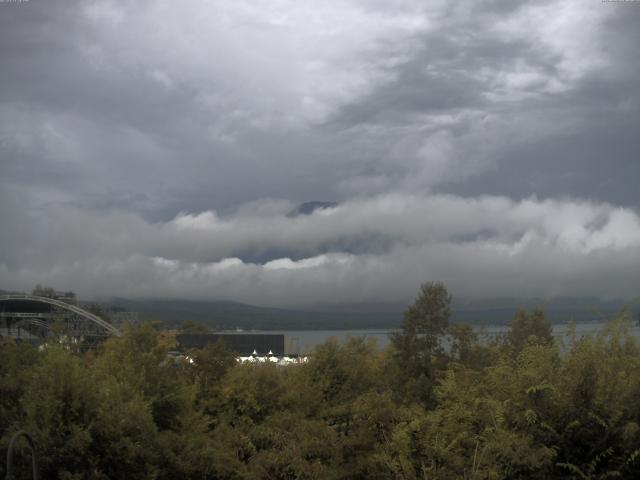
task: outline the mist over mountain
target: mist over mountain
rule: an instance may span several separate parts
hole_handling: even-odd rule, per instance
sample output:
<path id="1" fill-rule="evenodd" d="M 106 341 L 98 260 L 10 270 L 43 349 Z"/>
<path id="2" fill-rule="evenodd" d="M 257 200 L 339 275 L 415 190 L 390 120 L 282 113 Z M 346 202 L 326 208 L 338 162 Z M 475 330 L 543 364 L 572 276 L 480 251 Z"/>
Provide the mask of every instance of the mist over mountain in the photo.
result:
<path id="1" fill-rule="evenodd" d="M 289 215 L 294 217 L 300 215 L 309 215 L 317 211 L 335 207 L 339 204 L 335 202 L 321 201 L 310 201 L 299 204 Z"/>
<path id="2" fill-rule="evenodd" d="M 166 326 L 176 328 L 185 320 L 196 321 L 214 329 L 299 330 L 328 330 L 374 329 L 378 328 L 391 329 L 399 327 L 406 306 L 377 303 L 341 306 L 329 305 L 308 310 L 297 310 L 269 308 L 228 301 L 143 300 L 112 299 L 109 304 L 128 310 L 138 312 L 143 320 L 161 321 Z M 581 322 L 598 322 L 608 319 L 628 305 L 624 302 L 614 300 L 603 302 L 596 299 L 574 298 L 563 298 L 545 302 L 534 299 L 527 300 L 505 299 L 477 302 L 454 302 L 451 321 L 455 323 L 465 323 L 478 326 L 485 325 L 507 325 L 519 309 L 543 308 L 549 319 L 554 323 Z M 631 309 L 637 311 L 637 305 L 630 305 Z"/>
<path id="3" fill-rule="evenodd" d="M 194 300 L 170 298 L 101 298 L 96 302 L 108 308 L 136 312 L 141 320 L 161 322 L 167 328 L 177 328 L 185 321 L 194 321 L 214 329 L 297 330 L 308 330 L 393 329 L 399 327 L 404 312 L 408 305 L 397 302 L 328 303 L 311 305 L 303 309 L 277 308 L 261 306 L 226 300 Z M 508 298 L 478 299 L 453 298 L 451 322 L 478 326 L 487 325 L 508 325 L 519 310 L 543 309 L 552 323 L 563 324 L 570 321 L 581 322 L 603 322 L 624 309 L 630 310 L 634 317 L 640 315 L 640 300 L 610 299 L 605 300 L 594 297 L 559 297 L 547 299 L 533 298 Z M 31 293 L 0 289 L 0 294 Z"/>

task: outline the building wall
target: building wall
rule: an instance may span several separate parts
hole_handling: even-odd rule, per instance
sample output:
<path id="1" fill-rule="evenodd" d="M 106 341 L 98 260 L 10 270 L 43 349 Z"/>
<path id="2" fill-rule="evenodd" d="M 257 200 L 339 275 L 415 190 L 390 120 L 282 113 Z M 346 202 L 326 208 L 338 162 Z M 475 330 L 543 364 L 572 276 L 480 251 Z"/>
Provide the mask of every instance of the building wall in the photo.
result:
<path id="1" fill-rule="evenodd" d="M 204 348 L 207 344 L 216 342 L 221 339 L 228 349 L 235 352 L 241 356 L 246 356 L 251 355 L 254 350 L 260 355 L 266 355 L 270 350 L 274 356 L 282 356 L 291 352 L 285 351 L 285 334 L 223 334 L 219 334 L 180 334 L 176 335 L 176 339 L 180 348 L 184 350 L 194 348 Z"/>

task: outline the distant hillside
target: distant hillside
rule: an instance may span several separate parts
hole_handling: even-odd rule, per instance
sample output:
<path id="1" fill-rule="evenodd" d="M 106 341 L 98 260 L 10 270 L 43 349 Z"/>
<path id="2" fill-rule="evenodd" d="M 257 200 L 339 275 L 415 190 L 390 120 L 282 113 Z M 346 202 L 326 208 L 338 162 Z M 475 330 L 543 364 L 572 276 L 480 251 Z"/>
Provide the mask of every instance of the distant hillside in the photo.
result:
<path id="1" fill-rule="evenodd" d="M 130 311 L 138 311 L 142 320 L 160 321 L 169 327 L 176 327 L 186 320 L 197 321 L 213 328 L 230 329 L 239 328 L 247 330 L 252 329 L 261 330 L 294 329 L 308 330 L 329 329 L 391 328 L 398 326 L 403 315 L 399 312 L 331 312 L 291 310 L 261 307 L 228 301 L 145 300 L 114 299 L 109 303 Z"/>
<path id="2" fill-rule="evenodd" d="M 115 299 L 108 303 L 126 310 L 139 312 L 141 320 L 159 321 L 168 327 L 176 327 L 186 320 L 196 321 L 213 328 L 230 329 L 283 330 L 281 329 L 302 330 L 392 328 L 398 327 L 402 319 L 402 309 L 396 305 L 391 308 L 384 308 L 384 304 L 371 304 L 369 311 L 366 304 L 358 306 L 349 306 L 341 311 L 337 305 L 326 311 L 317 308 L 307 311 L 269 308 L 228 301 L 147 300 Z M 452 322 L 482 325 L 497 325 L 509 323 L 518 309 L 544 307 L 548 317 L 555 323 L 564 323 L 570 320 L 578 322 L 598 321 L 611 316 L 620 310 L 625 304 L 621 301 L 604 302 L 591 299 L 561 299 L 545 302 L 538 300 L 507 300 L 492 302 L 485 301 L 454 304 Z"/>
<path id="3" fill-rule="evenodd" d="M 396 329 L 401 323 L 405 306 L 397 303 L 364 303 L 345 305 L 318 305 L 306 310 L 297 310 L 261 307 L 232 301 L 204 301 L 147 299 L 139 300 L 117 298 L 106 302 L 110 307 L 139 313 L 139 318 L 144 321 L 158 321 L 169 328 L 176 328 L 185 320 L 195 321 L 217 329 L 272 330 L 338 330 L 361 329 Z M 553 323 L 565 323 L 570 320 L 578 322 L 596 322 L 611 317 L 627 305 L 621 300 L 604 301 L 593 298 L 558 298 L 550 300 L 505 298 L 488 300 L 455 300 L 451 322 L 481 325 L 507 325 L 520 308 L 533 309 L 541 306 Z M 640 314 L 640 306 L 637 302 L 631 306 L 637 319 Z M 13 291 L 0 289 L 0 294 L 17 293 Z"/>
<path id="4" fill-rule="evenodd" d="M 338 205 L 336 202 L 322 201 L 309 201 L 299 205 L 296 209 L 290 212 L 289 216 L 309 215 L 318 210 L 336 207 Z"/>

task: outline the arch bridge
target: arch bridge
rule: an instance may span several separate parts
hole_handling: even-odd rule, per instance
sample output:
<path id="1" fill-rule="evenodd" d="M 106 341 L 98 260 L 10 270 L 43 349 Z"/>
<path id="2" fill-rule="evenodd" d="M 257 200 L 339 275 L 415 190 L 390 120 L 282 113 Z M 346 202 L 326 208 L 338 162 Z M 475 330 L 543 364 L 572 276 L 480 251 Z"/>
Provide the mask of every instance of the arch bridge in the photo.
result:
<path id="1" fill-rule="evenodd" d="M 102 318 L 76 305 L 53 298 L 24 294 L 0 295 L 0 336 L 18 338 L 35 342 L 42 341 L 56 332 L 72 338 L 92 343 L 106 337 L 121 335 L 120 331 L 114 326 Z"/>

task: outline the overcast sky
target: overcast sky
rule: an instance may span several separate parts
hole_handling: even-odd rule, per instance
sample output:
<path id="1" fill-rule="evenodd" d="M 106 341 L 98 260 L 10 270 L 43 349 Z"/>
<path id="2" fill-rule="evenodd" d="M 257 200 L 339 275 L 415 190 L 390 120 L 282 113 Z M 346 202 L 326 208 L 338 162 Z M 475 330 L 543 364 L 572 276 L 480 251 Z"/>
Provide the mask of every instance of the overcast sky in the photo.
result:
<path id="1" fill-rule="evenodd" d="M 443 280 L 457 298 L 586 296 L 634 298 L 640 290 L 640 3 L 591 0 L 485 0 L 465 1 L 380 0 L 88 1 L 25 0 L 0 4 L 0 290 L 32 289 L 36 282 L 77 291 L 85 299 L 113 296 L 225 299 L 279 307 L 299 307 L 346 303 L 410 301 L 423 281 Z M 305 215 L 292 215 L 299 204 L 313 200 L 336 202 L 337 206 Z"/>

